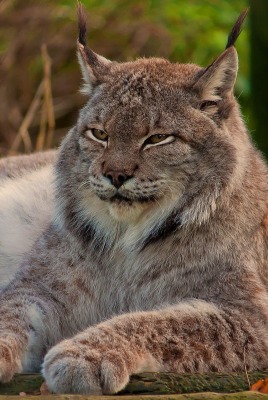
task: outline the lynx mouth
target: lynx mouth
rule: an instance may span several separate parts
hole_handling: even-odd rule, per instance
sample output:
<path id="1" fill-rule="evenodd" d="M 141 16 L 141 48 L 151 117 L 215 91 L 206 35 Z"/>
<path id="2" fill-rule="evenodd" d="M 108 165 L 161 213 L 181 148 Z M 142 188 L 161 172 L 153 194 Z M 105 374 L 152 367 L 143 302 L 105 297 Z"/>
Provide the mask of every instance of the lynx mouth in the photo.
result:
<path id="1" fill-rule="evenodd" d="M 131 206 L 134 203 L 146 203 L 151 202 L 155 200 L 155 198 L 154 196 L 146 197 L 143 196 L 132 199 L 122 195 L 118 193 L 108 199 L 102 199 L 113 203 L 123 205 L 127 205 Z"/>
<path id="2" fill-rule="evenodd" d="M 133 201 L 133 200 L 130 199 L 117 193 L 117 194 L 113 196 L 113 197 L 109 199 L 110 202 L 115 203 L 121 204 L 126 203 L 129 205 L 132 205 Z"/>

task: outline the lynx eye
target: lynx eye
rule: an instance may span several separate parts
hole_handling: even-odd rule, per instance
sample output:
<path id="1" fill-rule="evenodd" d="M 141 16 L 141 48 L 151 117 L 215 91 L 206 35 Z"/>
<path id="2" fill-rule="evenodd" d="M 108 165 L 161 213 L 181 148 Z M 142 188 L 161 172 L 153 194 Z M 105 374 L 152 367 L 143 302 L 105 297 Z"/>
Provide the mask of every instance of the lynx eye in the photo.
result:
<path id="1" fill-rule="evenodd" d="M 100 129 L 92 128 L 88 128 L 85 132 L 85 136 L 86 136 L 91 139 L 101 143 L 105 145 L 107 144 L 108 140 L 108 134 L 104 131 Z"/>
<path id="2" fill-rule="evenodd" d="M 152 136 L 147 139 L 148 141 L 148 145 L 149 143 L 151 144 L 155 144 L 161 142 L 166 139 L 167 135 L 161 134 L 157 134 Z"/>
<path id="3" fill-rule="evenodd" d="M 159 134 L 155 134 L 146 139 L 144 143 L 144 146 L 149 146 L 156 145 L 162 143 L 162 144 L 167 143 L 169 143 L 173 141 L 174 140 L 174 136 L 173 135 Z"/>
<path id="4" fill-rule="evenodd" d="M 108 137 L 107 133 L 105 131 L 98 129 L 93 128 L 91 129 L 90 130 L 93 136 L 97 139 L 101 141 L 107 141 Z"/>

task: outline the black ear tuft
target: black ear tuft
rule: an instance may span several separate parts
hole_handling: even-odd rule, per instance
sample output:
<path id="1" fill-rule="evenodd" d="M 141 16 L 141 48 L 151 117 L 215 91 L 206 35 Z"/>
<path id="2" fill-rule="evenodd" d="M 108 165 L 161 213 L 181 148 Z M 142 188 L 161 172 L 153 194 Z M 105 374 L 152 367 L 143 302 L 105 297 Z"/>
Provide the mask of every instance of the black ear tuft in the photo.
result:
<path id="1" fill-rule="evenodd" d="M 228 37 L 227 46 L 226 44 L 226 49 L 234 45 L 237 39 L 241 32 L 243 23 L 248 14 L 249 10 L 249 8 L 247 8 L 240 14 L 233 27 Z"/>
<path id="2" fill-rule="evenodd" d="M 82 73 L 85 83 L 84 87 L 82 88 L 82 92 L 86 94 L 90 94 L 93 88 L 101 82 L 110 70 L 111 61 L 97 54 L 90 49 L 86 45 L 86 40 L 87 22 L 86 13 L 83 4 L 78 0 L 77 3 L 78 29 L 78 38 L 77 42 L 78 54 L 78 59 L 81 67 Z"/>
<path id="3" fill-rule="evenodd" d="M 86 33 L 87 29 L 86 22 L 86 14 L 83 5 L 79 0 L 77 3 L 78 27 L 78 31 L 79 33 L 78 36 L 78 40 L 81 45 L 86 46 Z"/>

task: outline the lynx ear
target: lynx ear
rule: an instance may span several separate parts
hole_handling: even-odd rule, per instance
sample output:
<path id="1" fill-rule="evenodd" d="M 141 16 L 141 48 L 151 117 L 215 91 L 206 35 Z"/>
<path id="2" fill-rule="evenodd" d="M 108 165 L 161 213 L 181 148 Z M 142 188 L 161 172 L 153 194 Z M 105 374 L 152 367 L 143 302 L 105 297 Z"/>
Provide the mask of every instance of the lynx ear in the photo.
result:
<path id="1" fill-rule="evenodd" d="M 238 61 L 237 52 L 233 46 L 228 48 L 208 67 L 204 70 L 201 76 L 199 76 L 197 80 L 193 86 L 194 89 L 198 90 L 198 92 L 202 102 L 216 102 L 225 98 L 232 93 L 236 78 L 238 69 Z"/>
<path id="2" fill-rule="evenodd" d="M 90 94 L 93 88 L 103 81 L 103 79 L 108 72 L 111 65 L 111 61 L 95 53 L 90 49 L 86 45 L 86 17 L 84 9 L 81 3 L 79 1 L 77 6 L 78 18 L 78 29 L 79 33 L 77 45 L 78 47 L 78 58 L 82 73 L 83 78 L 85 83 L 81 90 L 84 94 Z"/>
<path id="3" fill-rule="evenodd" d="M 236 41 L 241 32 L 243 23 L 249 11 L 248 7 L 238 17 L 229 35 L 225 51 L 208 67 L 200 73 L 198 74 L 197 79 L 193 86 L 193 88 L 197 90 L 199 95 L 201 98 L 201 109 L 209 109 L 213 112 L 217 106 L 217 102 L 221 100 L 227 100 L 232 94 L 238 70 L 238 60 L 237 53 L 234 47 Z"/>

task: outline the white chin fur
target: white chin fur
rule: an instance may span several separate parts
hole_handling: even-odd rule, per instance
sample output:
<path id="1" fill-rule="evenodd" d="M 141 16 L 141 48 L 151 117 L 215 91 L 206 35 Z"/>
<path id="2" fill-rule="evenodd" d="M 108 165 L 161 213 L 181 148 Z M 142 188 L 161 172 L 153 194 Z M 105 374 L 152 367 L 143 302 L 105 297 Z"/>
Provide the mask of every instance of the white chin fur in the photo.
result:
<path id="1" fill-rule="evenodd" d="M 109 210 L 111 217 L 118 221 L 126 222 L 136 222 L 148 207 L 148 203 L 141 203 L 135 202 L 130 205 L 131 204 L 114 202 L 109 204 Z"/>

